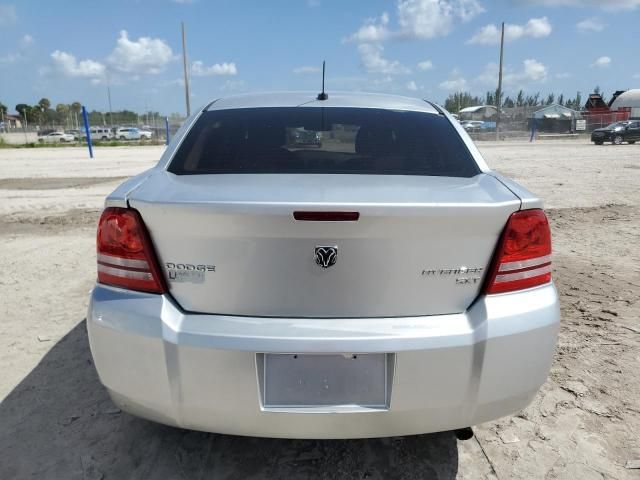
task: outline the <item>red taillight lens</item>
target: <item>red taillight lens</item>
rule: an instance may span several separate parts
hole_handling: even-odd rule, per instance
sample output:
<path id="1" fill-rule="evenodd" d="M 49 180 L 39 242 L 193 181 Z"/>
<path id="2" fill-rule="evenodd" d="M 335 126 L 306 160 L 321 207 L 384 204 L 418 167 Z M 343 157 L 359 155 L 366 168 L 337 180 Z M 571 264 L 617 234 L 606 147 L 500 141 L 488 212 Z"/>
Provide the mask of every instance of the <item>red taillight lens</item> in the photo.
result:
<path id="1" fill-rule="evenodd" d="M 505 293 L 545 284 L 551 282 L 551 237 L 548 219 L 541 209 L 533 209 L 516 212 L 510 216 L 495 254 L 485 290 L 489 294 Z"/>
<path id="2" fill-rule="evenodd" d="M 127 289 L 156 293 L 162 293 L 166 291 L 164 280 L 160 272 L 153 248 L 147 231 L 140 215 L 136 210 L 123 208 L 110 207 L 105 209 L 101 216 L 98 227 L 97 239 L 98 282 Z"/>

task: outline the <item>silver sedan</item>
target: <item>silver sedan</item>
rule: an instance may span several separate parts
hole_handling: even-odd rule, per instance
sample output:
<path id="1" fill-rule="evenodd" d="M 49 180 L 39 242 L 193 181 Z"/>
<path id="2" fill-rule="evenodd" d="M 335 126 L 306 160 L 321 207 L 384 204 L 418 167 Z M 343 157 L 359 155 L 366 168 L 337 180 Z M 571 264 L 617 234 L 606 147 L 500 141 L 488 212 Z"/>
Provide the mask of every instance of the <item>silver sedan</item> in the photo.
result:
<path id="1" fill-rule="evenodd" d="M 91 349 L 100 379 L 117 405 L 134 415 L 184 428 L 240 435 L 298 438 L 353 438 L 407 435 L 462 428 L 517 412 L 529 403 L 548 376 L 559 327 L 559 301 L 551 277 L 551 235 L 541 201 L 518 184 L 490 170 L 461 125 L 437 105 L 417 99 L 373 94 L 332 94 L 326 99 L 301 93 L 236 96 L 213 101 L 186 121 L 155 167 L 123 183 L 107 199 L 97 233 L 97 283 L 92 293 L 87 320 Z"/>

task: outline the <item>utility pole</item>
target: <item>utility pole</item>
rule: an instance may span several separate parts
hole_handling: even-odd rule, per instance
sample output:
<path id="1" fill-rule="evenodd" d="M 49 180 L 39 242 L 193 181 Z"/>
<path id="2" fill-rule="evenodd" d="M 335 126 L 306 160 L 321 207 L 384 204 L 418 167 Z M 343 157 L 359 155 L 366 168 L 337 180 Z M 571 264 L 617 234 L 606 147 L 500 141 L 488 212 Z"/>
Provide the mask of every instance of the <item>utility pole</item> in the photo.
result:
<path id="1" fill-rule="evenodd" d="M 186 109 L 187 117 L 191 116 L 190 115 L 190 102 L 189 83 L 188 74 L 186 45 L 185 34 L 185 29 L 184 22 L 181 22 L 182 34 L 183 63 L 184 73 L 185 93 Z"/>
<path id="2" fill-rule="evenodd" d="M 110 82 L 108 70 L 106 74 L 107 84 L 107 93 L 108 97 L 109 111 L 110 125 L 113 126 L 112 104 L 111 100 L 110 87 Z"/>
<path id="3" fill-rule="evenodd" d="M 501 115 L 501 104 L 502 90 L 503 68 L 504 37 L 505 25 L 502 21 L 500 54 L 499 71 L 498 88 L 496 98 L 497 110 L 496 133 L 496 140 L 499 140 L 499 135 Z"/>

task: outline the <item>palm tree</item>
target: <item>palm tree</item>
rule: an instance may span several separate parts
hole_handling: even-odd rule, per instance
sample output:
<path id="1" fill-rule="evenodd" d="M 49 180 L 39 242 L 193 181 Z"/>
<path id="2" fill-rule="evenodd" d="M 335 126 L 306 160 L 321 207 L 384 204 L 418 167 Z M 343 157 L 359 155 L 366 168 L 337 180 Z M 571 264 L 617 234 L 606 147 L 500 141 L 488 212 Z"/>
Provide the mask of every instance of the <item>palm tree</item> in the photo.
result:
<path id="1" fill-rule="evenodd" d="M 51 104 L 50 100 L 46 98 L 41 98 L 38 103 L 38 104 L 42 111 L 46 112 L 50 108 Z"/>
<path id="2" fill-rule="evenodd" d="M 78 116 L 77 118 L 78 113 L 80 113 L 82 107 L 80 102 L 75 101 L 70 105 L 70 109 L 73 114 L 74 114 L 75 122 L 75 127 L 78 128 Z"/>
<path id="3" fill-rule="evenodd" d="M 37 104 L 31 107 L 31 122 L 37 124 L 41 124 L 43 119 L 43 114 L 42 107 L 38 104 Z"/>
<path id="4" fill-rule="evenodd" d="M 70 108 L 69 105 L 64 104 L 60 103 L 61 104 L 57 104 L 55 109 L 57 114 L 57 123 L 61 123 L 60 124 L 64 123 L 66 128 L 68 125 L 69 121 L 68 123 L 69 118 L 68 116 Z"/>

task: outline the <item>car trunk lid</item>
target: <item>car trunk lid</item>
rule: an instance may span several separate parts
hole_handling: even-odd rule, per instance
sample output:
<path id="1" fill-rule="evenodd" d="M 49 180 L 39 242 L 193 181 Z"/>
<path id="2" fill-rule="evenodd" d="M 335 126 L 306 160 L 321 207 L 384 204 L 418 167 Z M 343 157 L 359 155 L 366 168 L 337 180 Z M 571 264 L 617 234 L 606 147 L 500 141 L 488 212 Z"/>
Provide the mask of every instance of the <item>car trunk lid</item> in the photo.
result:
<path id="1" fill-rule="evenodd" d="M 130 194 L 129 204 L 143 215 L 172 296 L 186 311 L 230 315 L 292 317 L 388 317 L 462 313 L 478 295 L 499 236 L 510 214 L 520 208 L 520 200 L 498 180 L 486 174 L 463 178 L 396 175 L 248 174 L 198 175 L 178 176 L 159 170 Z M 294 212 L 359 213 L 357 221 L 352 216 L 343 221 L 294 218 Z M 335 247 L 335 262 L 329 259 Z M 318 254 L 324 261 L 315 261 Z"/>

